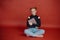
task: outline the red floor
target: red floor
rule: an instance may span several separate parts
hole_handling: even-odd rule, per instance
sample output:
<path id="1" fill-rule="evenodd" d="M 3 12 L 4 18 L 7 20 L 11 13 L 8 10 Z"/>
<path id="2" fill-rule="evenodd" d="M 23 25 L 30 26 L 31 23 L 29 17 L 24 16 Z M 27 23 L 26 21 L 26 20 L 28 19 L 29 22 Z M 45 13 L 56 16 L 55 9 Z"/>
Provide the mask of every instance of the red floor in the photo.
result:
<path id="1" fill-rule="evenodd" d="M 13 28 L 15 27 L 11 28 L 13 27 L 10 28 L 6 27 L 2 27 L 1 30 L 1 39 L 4 40 L 60 40 L 60 29 L 52 28 L 43 28 L 47 31 L 46 32 L 43 38 L 38 38 L 26 37 L 23 33 L 24 28 L 20 27 L 22 28 Z"/>

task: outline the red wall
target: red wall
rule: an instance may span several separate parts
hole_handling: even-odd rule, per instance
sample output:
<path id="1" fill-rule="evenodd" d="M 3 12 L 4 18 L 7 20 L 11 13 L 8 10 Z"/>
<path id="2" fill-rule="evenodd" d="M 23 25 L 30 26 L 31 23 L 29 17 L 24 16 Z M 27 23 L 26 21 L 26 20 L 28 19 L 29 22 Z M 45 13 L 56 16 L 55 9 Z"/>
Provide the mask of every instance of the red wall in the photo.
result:
<path id="1" fill-rule="evenodd" d="M 38 13 L 36 14 L 39 15 L 41 17 L 42 27 L 47 27 L 60 28 L 60 18 L 59 20 L 60 15 L 59 12 L 60 14 L 59 9 L 59 0 L 0 0 L 0 13 L 1 13 L 0 17 L 1 21 L 0 19 L 1 23 L 0 24 L 3 25 L 9 25 L 10 26 L 11 25 L 16 26 L 20 25 L 18 26 L 24 26 L 22 25 L 26 26 L 26 20 L 27 18 L 30 14 L 29 8 L 33 7 L 37 7 L 38 11 L 37 9 Z"/>

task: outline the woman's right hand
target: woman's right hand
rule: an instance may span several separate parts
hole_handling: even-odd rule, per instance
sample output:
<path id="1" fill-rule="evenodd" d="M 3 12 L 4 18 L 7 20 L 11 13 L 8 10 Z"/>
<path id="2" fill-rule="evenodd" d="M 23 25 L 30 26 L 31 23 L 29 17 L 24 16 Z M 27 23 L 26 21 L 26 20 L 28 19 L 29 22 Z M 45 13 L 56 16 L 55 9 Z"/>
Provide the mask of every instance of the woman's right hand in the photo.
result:
<path id="1" fill-rule="evenodd" d="M 29 22 L 29 25 L 32 25 L 32 22 Z"/>

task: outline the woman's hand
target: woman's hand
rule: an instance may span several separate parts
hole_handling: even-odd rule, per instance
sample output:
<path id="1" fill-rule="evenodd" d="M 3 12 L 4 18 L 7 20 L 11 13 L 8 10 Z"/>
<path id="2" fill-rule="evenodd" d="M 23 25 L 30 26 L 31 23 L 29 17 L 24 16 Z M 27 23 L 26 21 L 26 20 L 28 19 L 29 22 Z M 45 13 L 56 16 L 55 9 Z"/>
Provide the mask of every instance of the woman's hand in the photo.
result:
<path id="1" fill-rule="evenodd" d="M 29 22 L 29 25 L 32 25 L 32 22 Z"/>

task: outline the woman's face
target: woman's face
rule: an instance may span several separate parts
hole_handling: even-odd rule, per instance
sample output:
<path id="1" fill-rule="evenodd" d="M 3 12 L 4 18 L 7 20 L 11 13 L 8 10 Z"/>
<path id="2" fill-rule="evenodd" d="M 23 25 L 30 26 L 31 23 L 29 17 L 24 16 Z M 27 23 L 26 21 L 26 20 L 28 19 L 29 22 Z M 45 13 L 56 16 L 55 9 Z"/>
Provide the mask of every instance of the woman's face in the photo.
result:
<path id="1" fill-rule="evenodd" d="M 36 15 L 37 10 L 35 9 L 31 9 L 31 13 L 32 15 Z"/>

